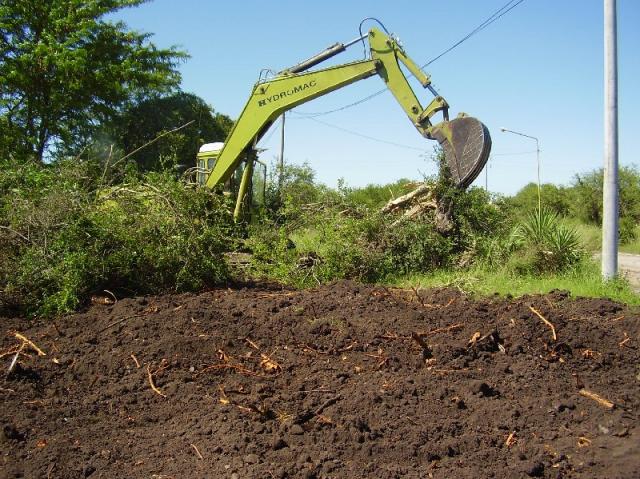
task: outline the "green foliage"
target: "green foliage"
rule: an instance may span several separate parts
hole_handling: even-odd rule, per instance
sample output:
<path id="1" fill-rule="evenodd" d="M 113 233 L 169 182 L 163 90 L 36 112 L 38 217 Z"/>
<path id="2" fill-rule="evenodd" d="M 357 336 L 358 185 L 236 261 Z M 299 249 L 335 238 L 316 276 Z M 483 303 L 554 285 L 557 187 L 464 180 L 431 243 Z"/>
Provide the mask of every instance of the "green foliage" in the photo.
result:
<path id="1" fill-rule="evenodd" d="M 569 214 L 572 206 L 572 200 L 571 189 L 553 184 L 542 184 L 540 187 L 540 195 L 542 205 L 561 216 L 565 216 Z M 506 204 L 518 212 L 532 211 L 538 208 L 538 186 L 534 183 L 530 183 L 525 186 L 515 195 L 506 200 Z"/>
<path id="2" fill-rule="evenodd" d="M 572 203 L 573 207 L 572 211 L 573 215 L 586 222 L 601 225 L 602 221 L 603 175 L 603 170 L 601 169 L 582 175 L 576 175 L 573 188 L 574 199 Z M 637 224 L 640 220 L 640 172 L 636 166 L 622 166 L 619 170 L 619 212 L 621 218 L 627 218 Z"/>
<path id="3" fill-rule="evenodd" d="M 156 171 L 179 164 L 189 167 L 195 166 L 196 155 L 199 148 L 204 142 L 225 141 L 233 122 L 227 116 L 219 113 L 214 115 L 204 100 L 193 94 L 179 92 L 168 96 L 145 99 L 128 108 L 114 123 L 112 136 L 116 138 L 122 151 L 131 152 L 153 140 L 162 134 L 192 123 L 184 128 L 164 136 L 157 141 L 135 153 L 131 157 L 142 171 Z"/>
<path id="4" fill-rule="evenodd" d="M 384 185 L 372 184 L 359 188 L 345 186 L 340 188 L 341 192 L 345 196 L 345 200 L 352 204 L 361 205 L 370 208 L 381 208 L 389 201 L 395 198 L 410 192 L 417 184 L 407 179 L 401 179 L 392 183 Z"/>
<path id="5" fill-rule="evenodd" d="M 468 293 L 487 295 L 499 294 L 508 298 L 534 294 L 545 294 L 555 290 L 569 291 L 574 297 L 604 297 L 627 304 L 640 305 L 640 295 L 634 292 L 626 280 L 620 279 L 603 282 L 599 265 L 592 261 L 586 260 L 575 267 L 563 272 L 539 274 L 517 272 L 512 270 L 481 265 L 465 270 L 443 269 L 427 274 L 415 274 L 399 278 L 391 284 L 403 287 L 456 287 Z"/>
<path id="6" fill-rule="evenodd" d="M 89 294 L 105 289 L 124 294 L 195 290 L 225 281 L 228 273 L 222 254 L 231 249 L 234 235 L 230 212 L 222 197 L 201 189 L 191 189 L 167 174 L 127 175 L 124 182 L 110 187 L 100 185 L 100 169 L 91 162 L 75 162 L 63 161 L 46 166 L 35 163 L 21 163 L 5 161 L 0 165 L 0 219 L 0 302 L 31 314 L 53 315 L 71 311 L 87 300 Z"/>
<path id="7" fill-rule="evenodd" d="M 565 271 L 579 264 L 583 258 L 584 254 L 577 231 L 560 223 L 557 213 L 545 207 L 529 213 L 528 217 L 516 225 L 511 236 L 511 250 L 517 253 L 513 255 L 511 265 L 514 269 L 522 272 L 539 273 Z"/>
<path id="8" fill-rule="evenodd" d="M 463 191 L 432 182 L 432 187 L 439 195 L 444 204 L 451 205 L 450 226 L 446 232 L 438 231 L 433 210 L 420 219 L 407 220 L 380 212 L 381 193 L 390 191 L 387 187 L 341 188 L 335 192 L 314 184 L 312 171 L 307 168 L 300 170 L 293 169 L 289 180 L 283 181 L 285 194 L 279 215 L 254 226 L 247 240 L 247 246 L 253 253 L 253 271 L 257 274 L 300 286 L 304 286 L 346 278 L 369 282 L 374 282 L 409 273 L 429 271 L 458 264 L 469 264 L 487 251 L 490 236 L 502 234 L 507 230 L 506 217 L 489 202 L 490 198 L 482 189 Z M 393 192 L 405 187 L 404 181 L 388 186 Z M 270 188 L 277 192 L 277 186 L 272 184 Z"/>
<path id="9" fill-rule="evenodd" d="M 141 5 L 145 0 L 121 0 L 99 1 L 69 0 L 44 1 L 40 0 L 3 0 L 0 7 L 0 145 L 16 159 L 34 158 L 40 161 L 48 154 L 60 153 L 76 145 L 82 145 L 96 126 L 111 120 L 119 109 L 133 98 L 168 91 L 179 83 L 178 62 L 187 55 L 175 48 L 159 49 L 149 42 L 150 35 L 129 30 L 124 23 L 108 21 L 104 18 L 122 9 Z"/>
<path id="10" fill-rule="evenodd" d="M 324 186 L 316 183 L 314 170 L 306 163 L 300 165 L 290 164 L 285 162 L 283 166 L 273 163 L 268 170 L 267 182 L 264 188 L 265 192 L 263 216 L 267 220 L 275 221 L 278 225 L 289 221 L 296 221 L 300 215 L 299 206 L 327 200 L 333 193 Z"/>

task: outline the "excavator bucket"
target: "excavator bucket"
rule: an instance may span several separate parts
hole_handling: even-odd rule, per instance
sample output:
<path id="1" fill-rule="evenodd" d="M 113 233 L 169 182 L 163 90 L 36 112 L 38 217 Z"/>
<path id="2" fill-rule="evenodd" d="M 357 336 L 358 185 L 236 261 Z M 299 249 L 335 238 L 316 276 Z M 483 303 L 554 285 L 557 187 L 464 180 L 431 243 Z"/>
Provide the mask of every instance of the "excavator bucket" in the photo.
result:
<path id="1" fill-rule="evenodd" d="M 463 116 L 450 121 L 446 121 L 435 125 L 430 132 L 430 136 L 439 142 L 443 149 L 446 162 L 453 180 L 461 188 L 467 188 L 479 175 L 488 160 L 491 148 L 491 138 L 487 127 L 476 118 L 468 116 Z"/>

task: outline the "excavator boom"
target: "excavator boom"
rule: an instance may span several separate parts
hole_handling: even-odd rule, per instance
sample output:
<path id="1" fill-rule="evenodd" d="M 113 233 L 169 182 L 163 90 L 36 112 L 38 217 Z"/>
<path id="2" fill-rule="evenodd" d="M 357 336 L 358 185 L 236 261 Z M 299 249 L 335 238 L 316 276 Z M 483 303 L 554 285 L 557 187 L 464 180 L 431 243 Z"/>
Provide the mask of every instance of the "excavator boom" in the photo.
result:
<path id="1" fill-rule="evenodd" d="M 406 54 L 395 38 L 373 27 L 366 35 L 347 44 L 335 44 L 319 54 L 266 80 L 260 81 L 255 85 L 248 101 L 221 148 L 215 154 L 215 159 L 206 179 L 206 184 L 210 189 L 224 183 L 230 178 L 244 160 L 246 165 L 237 200 L 237 214 L 249 180 L 256 144 L 278 117 L 290 109 L 360 80 L 376 75 L 382 79 L 419 133 L 425 137 L 439 141 L 443 147 L 450 171 L 459 185 L 466 187 L 479 173 L 486 162 L 490 151 L 490 139 L 487 128 L 475 118 L 465 116 L 449 121 L 448 112 L 449 105 L 433 88 L 429 77 Z M 369 41 L 370 59 L 349 63 L 314 71 L 308 69 L 339 53 L 366 37 Z M 422 106 L 399 65 L 404 65 L 418 80 L 424 88 L 428 88 L 435 96 L 426 107 Z M 431 120 L 440 111 L 444 121 L 434 125 Z"/>

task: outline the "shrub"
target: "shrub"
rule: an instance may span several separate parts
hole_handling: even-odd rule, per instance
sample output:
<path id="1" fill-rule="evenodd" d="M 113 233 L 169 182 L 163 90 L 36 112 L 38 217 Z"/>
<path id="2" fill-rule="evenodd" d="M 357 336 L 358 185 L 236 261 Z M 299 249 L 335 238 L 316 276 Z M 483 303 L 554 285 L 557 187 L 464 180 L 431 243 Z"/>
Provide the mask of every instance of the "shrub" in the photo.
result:
<path id="1" fill-rule="evenodd" d="M 574 229 L 564 226 L 559 222 L 557 213 L 545 207 L 532 212 L 513 229 L 509 246 L 512 254 L 511 259 L 511 267 L 520 273 L 541 273 L 566 271 L 580 263 L 584 255 L 578 234 Z"/>
<path id="2" fill-rule="evenodd" d="M 568 188 L 551 184 L 542 184 L 540 188 L 540 196 L 542 205 L 561 216 L 565 216 L 570 213 L 572 205 L 571 194 L 571 190 Z M 530 183 L 525 186 L 515 195 L 505 200 L 506 204 L 513 209 L 516 214 L 522 214 L 538 208 L 538 186 L 534 183 Z"/>
<path id="3" fill-rule="evenodd" d="M 3 164 L 0 179 L 3 193 L 0 198 L 1 223 L 0 234 L 1 254 L 4 259 L 0 264 L 0 288 L 3 292 L 0 298 L 4 304 L 30 314 L 55 315 L 71 311 L 87 300 L 91 293 L 105 289 L 121 294 L 135 294 L 194 290 L 227 280 L 228 272 L 222 254 L 231 247 L 234 235 L 229 208 L 222 197 L 201 189 L 190 189 L 167 173 L 151 173 L 143 176 L 128 174 L 123 182 L 111 187 L 99 187 L 100 169 L 90 162 L 74 162 L 66 161 L 47 166 L 32 164 Z"/>
<path id="4" fill-rule="evenodd" d="M 429 181 L 439 200 L 450 207 L 449 229 L 443 233 L 437 229 L 434 210 L 430 210 L 421 216 L 410 220 L 380 213 L 380 192 L 387 191 L 385 187 L 368 187 L 360 190 L 341 187 L 338 191 L 319 188 L 308 174 L 307 181 L 297 185 L 298 194 L 290 194 L 279 211 L 289 221 L 282 223 L 275 218 L 254 226 L 245 245 L 253 252 L 252 270 L 255 274 L 302 286 L 346 278 L 369 282 L 375 282 L 410 273 L 432 271 L 438 268 L 471 264 L 490 251 L 490 238 L 505 234 L 508 229 L 507 216 L 490 202 L 490 198 L 484 190 L 473 188 L 465 192 L 443 182 Z M 314 191 L 313 202 L 305 204 L 294 201 L 302 198 L 301 192 Z M 405 182 L 390 185 L 392 189 L 405 188 Z"/>
<path id="5" fill-rule="evenodd" d="M 603 173 L 603 169 L 599 169 L 583 175 L 576 175 L 572 189 L 572 211 L 573 215 L 585 222 L 600 225 L 602 224 Z M 622 166 L 619 170 L 619 211 L 621 219 L 627 218 L 637 224 L 640 220 L 640 172 L 636 166 Z"/>

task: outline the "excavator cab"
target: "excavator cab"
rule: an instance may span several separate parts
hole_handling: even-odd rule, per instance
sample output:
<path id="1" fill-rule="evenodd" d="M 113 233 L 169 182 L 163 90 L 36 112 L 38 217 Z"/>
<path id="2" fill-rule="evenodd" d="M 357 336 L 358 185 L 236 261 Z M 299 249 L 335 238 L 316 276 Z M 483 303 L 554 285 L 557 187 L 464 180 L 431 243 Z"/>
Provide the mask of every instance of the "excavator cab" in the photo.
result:
<path id="1" fill-rule="evenodd" d="M 245 219 L 250 217 L 251 209 L 263 205 L 266 197 L 267 165 L 258 159 L 258 152 L 263 150 L 249 150 L 244 161 L 225 181 L 222 188 L 223 194 L 236 198 L 236 216 L 241 214 Z M 224 146 L 224 142 L 214 142 L 202 145 L 197 153 L 195 174 L 197 184 L 205 185 L 208 177 L 214 168 Z"/>
<path id="2" fill-rule="evenodd" d="M 196 164 L 197 169 L 196 172 L 196 179 L 197 183 L 202 185 L 206 183 L 208 176 L 213 169 L 220 153 L 224 146 L 224 142 L 216 142 L 212 143 L 207 143 L 202 145 L 197 153 Z"/>

